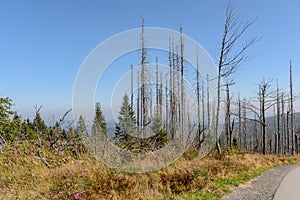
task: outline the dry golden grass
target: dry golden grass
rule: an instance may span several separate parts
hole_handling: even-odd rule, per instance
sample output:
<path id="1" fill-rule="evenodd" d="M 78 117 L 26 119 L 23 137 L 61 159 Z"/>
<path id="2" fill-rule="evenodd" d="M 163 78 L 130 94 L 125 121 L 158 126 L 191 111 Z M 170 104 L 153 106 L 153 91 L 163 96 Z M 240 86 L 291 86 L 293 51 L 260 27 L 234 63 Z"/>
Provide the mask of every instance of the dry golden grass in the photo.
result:
<path id="1" fill-rule="evenodd" d="M 226 193 L 233 187 L 245 181 L 258 175 L 262 172 L 275 166 L 300 162 L 300 156 L 290 157 L 282 157 L 275 155 L 265 155 L 250 153 L 226 153 L 222 155 L 212 155 L 205 158 L 201 159 L 195 155 L 194 149 L 190 149 L 184 156 L 169 166 L 159 171 L 142 174 L 133 174 L 121 172 L 111 169 L 95 159 L 88 153 L 82 154 L 80 159 L 76 159 L 72 157 L 70 152 L 55 152 L 45 148 L 40 148 L 33 142 L 26 141 L 19 144 L 8 146 L 3 154 L 0 154 L 0 199 L 168 199 L 188 199 L 197 193 L 197 198 L 211 198 L 210 193 L 217 197 Z M 49 165 L 47 166 L 38 155 L 41 155 Z"/>

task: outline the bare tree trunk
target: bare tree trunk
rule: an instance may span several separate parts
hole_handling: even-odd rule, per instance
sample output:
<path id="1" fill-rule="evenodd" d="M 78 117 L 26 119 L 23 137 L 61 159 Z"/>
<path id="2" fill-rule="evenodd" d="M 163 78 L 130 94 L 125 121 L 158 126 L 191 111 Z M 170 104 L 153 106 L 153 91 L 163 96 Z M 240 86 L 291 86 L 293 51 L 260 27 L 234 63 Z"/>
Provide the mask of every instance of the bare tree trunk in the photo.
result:
<path id="1" fill-rule="evenodd" d="M 133 85 L 134 71 L 132 63 L 131 66 L 131 108 L 133 108 L 133 95 L 134 97 L 133 92 Z"/>
<path id="2" fill-rule="evenodd" d="M 286 128 L 285 112 L 284 106 L 283 93 L 281 95 L 281 105 L 282 107 L 281 112 L 282 112 L 281 116 L 282 134 L 284 138 L 283 139 L 282 144 L 282 148 L 284 152 L 282 153 L 287 154 L 288 154 L 288 147 L 287 142 L 288 144 L 287 140 L 288 140 Z"/>
<path id="3" fill-rule="evenodd" d="M 237 42 L 241 37 L 254 22 L 255 21 L 243 23 L 235 13 L 234 9 L 229 2 L 226 6 L 226 15 L 221 43 L 221 49 L 219 57 L 218 69 L 217 86 L 217 106 L 215 126 L 216 147 L 219 153 L 222 153 L 218 142 L 218 138 L 219 134 L 218 132 L 220 109 L 221 93 L 220 95 L 221 85 L 221 78 L 225 78 L 231 75 L 237 70 L 241 63 L 248 59 L 248 56 L 244 53 L 249 47 L 258 40 L 255 38 L 246 43 L 241 49 L 237 51 L 233 51 L 233 50 L 237 44 Z"/>
<path id="4" fill-rule="evenodd" d="M 256 142 L 254 149 L 255 152 L 258 152 L 259 144 L 259 140 L 257 126 L 257 121 L 256 116 L 255 114 L 254 126 L 255 140 L 255 144 Z"/>
<path id="5" fill-rule="evenodd" d="M 286 127 L 287 141 L 287 151 L 289 155 L 291 153 L 290 149 L 291 151 L 290 144 L 290 138 L 291 140 L 290 135 L 290 128 L 289 119 L 290 111 L 287 111 L 286 118 Z"/>
<path id="6" fill-rule="evenodd" d="M 181 54 L 180 58 L 181 70 L 181 136 L 183 139 L 183 130 L 185 119 L 185 99 L 184 94 L 185 96 L 184 87 L 184 47 L 182 31 L 182 24 L 180 27 L 180 50 Z"/>
<path id="7" fill-rule="evenodd" d="M 247 123 L 246 108 L 246 100 L 244 97 L 243 106 L 243 132 L 244 142 L 244 146 L 245 150 L 248 150 L 247 145 Z"/>
<path id="8" fill-rule="evenodd" d="M 293 84 L 292 75 L 293 77 L 292 72 L 292 63 L 290 60 L 290 103 L 291 119 L 291 135 L 292 139 L 291 143 L 292 147 L 292 155 L 295 155 L 295 144 L 294 140 L 295 138 L 295 134 L 294 127 L 295 129 L 294 122 L 294 114 L 293 97 Z"/>
<path id="9" fill-rule="evenodd" d="M 274 135 L 274 152 L 275 154 L 279 154 L 278 147 L 278 133 L 276 129 L 277 125 L 276 124 L 276 110 L 274 105 L 273 108 L 273 119 Z"/>
<path id="10" fill-rule="evenodd" d="M 144 136 L 144 129 L 148 123 L 148 104 L 147 106 L 148 95 L 147 82 L 146 84 L 147 79 L 146 58 L 145 36 L 144 31 L 144 19 L 142 16 L 142 25 L 141 46 L 142 58 L 141 63 L 142 67 L 141 74 L 141 101 L 142 109 L 141 113 L 142 115 L 141 120 L 142 120 L 141 124 L 143 128 L 142 131 L 142 139 Z"/>
<path id="11" fill-rule="evenodd" d="M 159 80 L 158 75 L 158 57 L 156 57 L 156 116 L 158 116 L 159 112 L 159 89 L 158 78 Z"/>
<path id="12" fill-rule="evenodd" d="M 210 125 L 210 117 L 211 119 L 210 114 L 210 94 L 209 89 L 210 91 L 209 85 L 210 79 L 209 81 L 209 76 L 208 73 L 206 79 L 207 89 L 206 87 L 207 93 L 207 100 L 206 98 L 207 102 L 207 126 L 209 129 Z"/>
<path id="13" fill-rule="evenodd" d="M 260 89 L 261 99 L 260 97 L 261 103 L 260 101 L 261 107 L 261 113 L 262 117 L 261 115 L 262 129 L 262 137 L 263 141 L 262 144 L 262 148 L 263 154 L 266 154 L 266 141 L 267 143 L 266 126 L 267 126 L 266 121 L 265 110 L 266 112 L 265 103 L 266 93 L 267 88 L 267 84 L 262 83 L 264 84 L 260 85 Z"/>
<path id="14" fill-rule="evenodd" d="M 177 105 L 178 115 L 177 113 L 178 119 L 178 124 L 181 124 L 181 98 L 180 94 L 181 95 L 180 78 L 180 63 L 179 48 L 177 44 L 176 47 L 176 68 L 177 66 L 176 71 L 176 79 L 177 83 L 176 81 L 177 89 Z"/>
<path id="15" fill-rule="evenodd" d="M 163 86 L 162 77 L 162 73 L 160 73 L 160 82 L 159 97 L 159 115 L 161 118 L 162 120 L 163 118 L 163 112 L 162 108 L 163 96 Z"/>
<path id="16" fill-rule="evenodd" d="M 198 131 L 197 129 L 198 135 L 197 133 L 198 137 L 199 146 L 200 148 L 201 132 L 201 127 L 200 123 L 201 125 L 200 112 L 201 114 L 200 107 L 200 84 L 199 75 L 200 75 L 199 71 L 198 48 L 196 50 L 196 71 L 197 69 L 196 74 L 196 88 L 197 92 L 196 90 L 197 96 L 197 110 L 198 126 Z M 202 98 L 203 100 L 203 95 Z M 203 126 L 204 128 L 204 123 Z"/>
<path id="17" fill-rule="evenodd" d="M 153 106 L 152 103 L 152 98 L 153 100 L 152 96 L 153 94 L 152 93 L 152 89 L 150 86 L 149 91 L 150 89 L 149 102 L 149 106 L 150 114 L 150 118 L 151 120 L 153 116 L 153 112 L 151 111 L 153 111 L 152 106 Z"/>
<path id="18" fill-rule="evenodd" d="M 173 66 L 173 51 L 171 38 L 169 38 L 169 77 L 169 107 L 170 105 L 169 111 L 169 115 L 170 123 L 169 128 L 170 126 L 170 131 L 171 139 L 174 139 L 174 131 L 175 133 L 174 124 L 174 118 L 173 113 L 174 115 L 173 100 Z"/>
<path id="19" fill-rule="evenodd" d="M 168 103 L 169 104 L 168 89 L 168 79 L 166 76 L 166 80 L 165 93 L 165 105 L 166 103 L 165 108 L 165 127 L 168 132 L 169 130 L 169 120 L 168 122 L 169 116 L 169 107 Z"/>
<path id="20" fill-rule="evenodd" d="M 224 46 L 226 44 L 222 44 L 221 58 L 220 58 L 218 78 L 217 81 L 217 108 L 216 112 L 215 129 L 215 142 L 218 153 L 221 154 L 221 149 L 219 143 L 219 135 L 218 131 L 219 127 L 219 123 L 220 105 L 220 99 L 221 81 L 222 63 L 221 63 L 223 59 L 222 56 L 223 56 Z M 223 43 L 225 42 L 224 40 Z"/>
<path id="21" fill-rule="evenodd" d="M 140 84 L 140 78 L 138 75 L 137 79 L 138 77 L 137 81 L 138 89 L 137 93 L 138 91 L 137 98 L 137 121 L 138 133 L 139 131 L 139 126 L 141 125 L 140 122 L 140 88 L 139 90 Z"/>
<path id="22" fill-rule="evenodd" d="M 280 125 L 281 125 L 280 123 L 281 119 L 280 114 L 281 116 L 280 109 L 280 101 L 279 92 L 278 79 L 277 81 L 277 92 L 276 96 L 277 106 L 277 139 L 278 147 L 278 151 L 277 153 L 281 155 L 282 153 L 282 144 L 281 129 Z"/>
<path id="23" fill-rule="evenodd" d="M 239 131 L 238 129 L 239 133 L 238 135 L 239 139 L 239 143 L 241 147 L 242 145 L 242 127 L 241 112 L 241 106 L 240 93 L 238 93 L 238 115 L 239 127 Z"/>

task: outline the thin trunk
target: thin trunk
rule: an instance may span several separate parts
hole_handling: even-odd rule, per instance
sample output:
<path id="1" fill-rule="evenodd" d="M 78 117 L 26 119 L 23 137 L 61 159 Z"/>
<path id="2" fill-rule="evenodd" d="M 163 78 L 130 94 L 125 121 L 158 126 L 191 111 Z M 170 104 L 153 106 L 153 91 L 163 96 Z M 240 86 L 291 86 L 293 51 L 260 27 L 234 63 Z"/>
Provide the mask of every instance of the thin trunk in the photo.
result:
<path id="1" fill-rule="evenodd" d="M 159 115 L 161 118 L 162 120 L 163 118 L 163 112 L 162 108 L 163 98 L 163 86 L 162 77 L 162 73 L 160 73 L 160 82 L 159 97 Z"/>
<path id="2" fill-rule="evenodd" d="M 169 101 L 168 94 L 168 80 L 166 76 L 166 80 L 165 93 L 165 105 L 166 103 L 165 108 L 165 127 L 168 132 L 169 130 L 169 125 L 168 121 L 169 117 L 169 105 L 168 107 L 169 102 L 167 101 Z"/>
<path id="3" fill-rule="evenodd" d="M 173 119 L 174 119 L 173 115 L 174 111 L 173 106 L 173 89 L 172 91 L 173 85 L 173 55 L 172 42 L 170 37 L 169 40 L 169 77 L 170 75 L 169 80 L 169 113 L 170 125 L 169 123 L 171 139 L 174 139 L 174 123 Z"/>
<path id="4" fill-rule="evenodd" d="M 184 94 L 185 96 L 184 87 L 184 47 L 182 31 L 182 25 L 180 25 L 180 51 L 181 55 L 180 55 L 181 79 L 181 136 L 183 139 L 183 132 L 185 120 L 185 109 Z"/>
<path id="5" fill-rule="evenodd" d="M 152 102 L 152 98 L 153 100 L 152 96 L 153 94 L 152 93 L 152 89 L 150 86 L 149 90 L 150 88 L 149 102 L 150 106 L 149 104 L 150 115 L 150 119 L 152 119 L 153 115 L 152 110 L 153 112 L 152 105 L 153 107 Z"/>
<path id="6" fill-rule="evenodd" d="M 276 116 L 275 118 L 276 114 L 276 110 L 274 105 L 273 107 L 273 119 L 274 135 L 274 153 L 276 154 L 280 153 L 278 151 L 278 133 L 276 129 Z"/>
<path id="7" fill-rule="evenodd" d="M 207 94 L 207 100 L 206 98 L 207 102 L 207 127 L 210 128 L 210 94 L 209 89 L 210 91 L 209 84 L 210 79 L 209 81 L 209 75 L 207 74 L 206 80 L 207 88 L 206 86 Z"/>
<path id="8" fill-rule="evenodd" d="M 133 108 L 133 83 L 134 73 L 133 70 L 134 72 L 133 66 L 131 63 L 131 108 Z"/>
<path id="9" fill-rule="evenodd" d="M 142 18 L 142 25 L 141 46 L 142 58 L 141 63 L 142 67 L 141 74 L 141 97 L 142 113 L 141 111 L 142 116 L 141 118 L 142 122 L 141 124 L 143 128 L 142 131 L 142 139 L 144 136 L 144 129 L 148 122 L 148 116 L 147 93 L 148 92 L 147 87 L 146 80 L 147 82 L 146 67 L 146 50 L 145 43 L 144 24 L 144 18 Z"/>
<path id="10" fill-rule="evenodd" d="M 291 143 L 292 147 L 292 155 L 295 155 L 295 145 L 294 138 L 295 140 L 294 124 L 294 114 L 293 97 L 293 82 L 292 77 L 293 79 L 292 70 L 292 63 L 290 60 L 290 103 L 291 119 L 291 135 L 292 139 Z"/>
<path id="11" fill-rule="evenodd" d="M 280 101 L 279 92 L 278 79 L 277 81 L 277 94 L 276 98 L 277 104 L 277 133 L 278 149 L 278 154 L 282 154 L 282 144 L 281 129 L 280 124 L 281 126 L 280 121 L 281 121 L 280 114 L 281 116 L 280 109 Z"/>
<path id="12" fill-rule="evenodd" d="M 290 126 L 289 122 L 290 124 L 289 119 L 290 111 L 287 111 L 286 118 L 286 127 L 287 141 L 287 151 L 289 155 L 291 153 L 290 149 L 291 151 L 290 144 Z"/>
<path id="13" fill-rule="evenodd" d="M 229 88 L 229 84 L 227 81 L 226 86 L 226 101 L 225 118 L 225 147 L 227 148 L 228 144 L 231 148 L 231 144 L 230 127 L 230 122 L 231 124 L 230 115 L 230 99 Z"/>
<path id="14" fill-rule="evenodd" d="M 158 57 L 156 57 L 156 116 L 158 116 L 159 110 L 159 89 L 158 78 L 159 80 L 158 75 Z"/>
<path id="15" fill-rule="evenodd" d="M 246 116 L 247 118 L 246 113 L 246 99 L 244 99 L 243 104 L 243 132 L 244 142 L 244 146 L 245 150 L 249 149 L 247 147 L 247 121 Z"/>
<path id="16" fill-rule="evenodd" d="M 241 112 L 241 106 L 240 93 L 238 93 L 238 118 L 239 124 L 239 128 L 238 132 L 239 131 L 238 135 L 239 139 L 239 143 L 241 147 L 242 145 L 242 127 Z"/>
<path id="17" fill-rule="evenodd" d="M 281 107 L 282 105 L 281 114 L 282 112 L 281 117 L 281 126 L 282 134 L 284 138 L 282 140 L 282 149 L 284 152 L 282 153 L 287 154 L 288 151 L 287 146 L 287 136 L 286 127 L 285 112 L 284 106 L 283 93 L 281 95 Z"/>
<path id="18" fill-rule="evenodd" d="M 257 120 L 256 122 L 257 118 L 255 114 L 254 126 L 255 138 L 255 144 L 254 151 L 257 152 L 258 152 L 259 142 L 258 132 L 257 127 Z"/>
<path id="19" fill-rule="evenodd" d="M 205 133 L 205 96 L 204 98 L 205 94 L 204 88 L 204 84 L 202 81 L 202 123 L 203 137 Z"/>
<path id="20" fill-rule="evenodd" d="M 196 80 L 197 84 L 196 88 L 197 92 L 196 90 L 197 96 L 197 115 L 198 121 L 197 119 L 198 123 L 198 141 L 200 144 L 201 136 L 200 138 L 201 134 L 201 127 L 200 123 L 201 125 L 200 112 L 201 112 L 200 109 L 200 87 L 199 72 L 199 68 L 198 51 L 198 47 L 196 50 Z M 203 99 L 203 96 L 202 97 Z M 204 127 L 204 124 L 203 125 Z"/>
<path id="21" fill-rule="evenodd" d="M 138 75 L 137 80 L 138 89 L 137 93 L 138 91 L 137 98 L 137 121 L 138 133 L 139 131 L 139 126 L 141 125 L 140 122 L 140 88 L 139 90 L 140 84 L 140 78 Z"/>

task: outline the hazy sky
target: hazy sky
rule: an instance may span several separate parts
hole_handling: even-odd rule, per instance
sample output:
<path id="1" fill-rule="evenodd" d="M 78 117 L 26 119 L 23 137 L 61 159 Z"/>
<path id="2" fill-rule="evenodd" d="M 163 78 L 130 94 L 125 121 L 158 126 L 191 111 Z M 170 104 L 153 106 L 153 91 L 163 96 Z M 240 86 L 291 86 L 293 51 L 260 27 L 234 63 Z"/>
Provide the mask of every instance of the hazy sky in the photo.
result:
<path id="1" fill-rule="evenodd" d="M 0 67 L 1 71 L 0 86 L 0 97 L 10 96 L 16 104 L 15 108 L 24 117 L 31 117 L 34 113 L 34 105 L 44 105 L 42 114 L 47 117 L 52 115 L 59 116 L 72 106 L 72 98 L 73 86 L 77 72 L 87 55 L 100 43 L 114 34 L 130 29 L 140 27 L 142 14 L 145 18 L 145 26 L 160 27 L 177 30 L 182 23 L 184 33 L 194 39 L 205 48 L 216 63 L 219 51 L 224 19 L 224 0 L 208 0 L 181 1 L 173 0 L 160 1 L 156 0 L 148 1 L 137 0 L 113 1 L 54 0 L 50 1 L 28 0 L 0 0 Z M 254 58 L 243 64 L 241 69 L 232 77 L 237 84 L 231 88 L 233 93 L 241 92 L 241 96 L 254 96 L 258 81 L 264 78 L 278 80 L 281 87 L 287 91 L 289 82 L 289 62 L 291 58 L 294 68 L 294 77 L 295 93 L 300 94 L 300 11 L 300 0 L 277 1 L 271 0 L 253 0 L 249 1 L 233 1 L 239 14 L 242 19 L 257 19 L 256 23 L 244 37 L 245 41 L 255 36 L 261 37 L 260 41 L 248 50 Z M 297 103 L 296 108 L 300 108 Z M 105 108 L 106 102 L 103 102 Z"/>

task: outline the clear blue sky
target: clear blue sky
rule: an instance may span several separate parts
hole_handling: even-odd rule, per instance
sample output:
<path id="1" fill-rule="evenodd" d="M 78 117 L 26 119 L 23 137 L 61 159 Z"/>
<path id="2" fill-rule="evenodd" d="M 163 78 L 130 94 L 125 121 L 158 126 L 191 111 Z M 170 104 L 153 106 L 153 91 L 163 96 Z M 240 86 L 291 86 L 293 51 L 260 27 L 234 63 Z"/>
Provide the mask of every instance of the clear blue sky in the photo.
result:
<path id="1" fill-rule="evenodd" d="M 73 86 L 77 72 L 84 59 L 95 46 L 109 37 L 122 31 L 134 28 L 140 27 L 141 18 L 144 14 L 146 26 L 161 27 L 178 30 L 179 24 L 183 24 L 184 33 L 193 38 L 202 45 L 215 61 L 219 52 L 222 27 L 224 20 L 224 0 L 162 1 L 157 0 L 151 1 L 134 0 L 120 1 L 95 1 L 51 0 L 46 1 L 32 0 L 23 1 L 7 0 L 0 0 L 0 67 L 1 71 L 0 86 L 0 96 L 10 96 L 16 104 L 15 108 L 24 117 L 33 117 L 35 104 L 45 106 L 42 113 L 46 118 L 53 115 L 57 117 L 72 106 L 72 98 Z M 252 0 L 250 1 L 233 1 L 241 18 L 250 19 L 257 17 L 257 21 L 244 38 L 246 40 L 254 36 L 262 37 L 261 41 L 248 50 L 253 55 L 253 59 L 244 64 L 240 70 L 233 77 L 236 84 L 232 89 L 233 93 L 241 92 L 241 96 L 255 95 L 256 85 L 262 78 L 279 80 L 280 86 L 286 90 L 288 89 L 289 62 L 291 58 L 294 68 L 294 75 L 295 93 L 300 94 L 300 11 L 300 0 L 277 1 L 269 0 Z"/>

